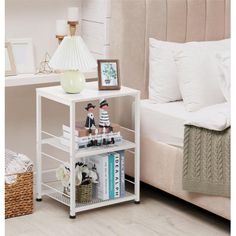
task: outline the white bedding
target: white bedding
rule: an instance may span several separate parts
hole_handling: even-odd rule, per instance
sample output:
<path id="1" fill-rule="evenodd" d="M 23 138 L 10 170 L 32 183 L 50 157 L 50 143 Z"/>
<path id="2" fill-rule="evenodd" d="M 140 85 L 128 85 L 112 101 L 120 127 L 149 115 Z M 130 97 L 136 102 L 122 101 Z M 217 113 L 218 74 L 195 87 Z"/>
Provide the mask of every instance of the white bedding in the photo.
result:
<path id="1" fill-rule="evenodd" d="M 193 115 L 192 115 L 186 119 L 185 124 L 193 125 L 195 126 L 213 130 L 220 131 L 221 131 L 227 128 L 231 125 L 230 114 L 230 104 L 228 103 L 220 103 L 222 104 L 218 104 L 206 107 L 198 111 L 193 113 Z"/>
<path id="2" fill-rule="evenodd" d="M 230 126 L 230 106 L 226 103 L 219 104 L 202 109 L 196 112 L 187 112 L 182 101 L 161 104 L 151 100 L 141 100 L 141 135 L 145 136 L 153 140 L 176 146 L 183 147 L 184 131 L 184 124 L 191 124 L 200 127 L 216 130 L 222 130 Z"/>
<path id="3" fill-rule="evenodd" d="M 141 135 L 144 135 L 153 140 L 177 146 L 183 146 L 184 128 L 184 124 L 185 120 L 190 116 L 189 112 L 185 111 L 184 104 L 183 102 L 173 102 L 160 104 L 155 102 L 151 100 L 141 100 Z"/>

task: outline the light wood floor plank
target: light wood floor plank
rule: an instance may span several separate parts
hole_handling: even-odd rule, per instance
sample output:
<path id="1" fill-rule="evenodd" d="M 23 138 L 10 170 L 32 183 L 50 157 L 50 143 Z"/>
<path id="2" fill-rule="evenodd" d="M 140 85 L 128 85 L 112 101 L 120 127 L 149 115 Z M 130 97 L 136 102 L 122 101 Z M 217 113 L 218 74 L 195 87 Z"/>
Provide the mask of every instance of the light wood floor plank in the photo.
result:
<path id="1" fill-rule="evenodd" d="M 178 199 L 146 187 L 142 187 L 141 196 L 141 204 L 137 205 L 132 203 L 126 203 L 98 209 L 77 214 L 77 218 L 74 220 L 69 219 L 68 214 L 68 208 L 61 204 L 47 197 L 43 197 L 43 202 L 35 203 L 35 209 L 32 215 L 13 218 L 6 220 L 6 236 L 57 236 L 72 236 L 76 235 L 83 236 L 134 236 L 200 236 L 207 236 L 211 235 L 218 236 L 223 236 L 230 235 L 229 222 L 223 219 L 205 211 L 195 207 Z"/>

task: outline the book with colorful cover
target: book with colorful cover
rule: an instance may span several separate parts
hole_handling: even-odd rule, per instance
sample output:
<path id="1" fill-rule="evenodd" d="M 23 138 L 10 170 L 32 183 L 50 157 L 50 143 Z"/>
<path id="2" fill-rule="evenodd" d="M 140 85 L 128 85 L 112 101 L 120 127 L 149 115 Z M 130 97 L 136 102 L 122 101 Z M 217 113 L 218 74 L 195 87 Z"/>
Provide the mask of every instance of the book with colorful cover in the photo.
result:
<path id="1" fill-rule="evenodd" d="M 123 150 L 121 151 L 119 151 L 120 157 L 120 197 L 125 197 L 125 151 Z"/>
<path id="2" fill-rule="evenodd" d="M 114 192 L 114 162 L 115 156 L 114 158 L 114 153 L 110 153 L 108 156 L 108 161 L 109 177 L 109 199 L 114 199 L 114 195 L 115 197 Z"/>
<path id="3" fill-rule="evenodd" d="M 115 154 L 114 152 L 114 196 L 115 198 L 119 198 L 120 196 L 120 155 L 117 151 Z"/>

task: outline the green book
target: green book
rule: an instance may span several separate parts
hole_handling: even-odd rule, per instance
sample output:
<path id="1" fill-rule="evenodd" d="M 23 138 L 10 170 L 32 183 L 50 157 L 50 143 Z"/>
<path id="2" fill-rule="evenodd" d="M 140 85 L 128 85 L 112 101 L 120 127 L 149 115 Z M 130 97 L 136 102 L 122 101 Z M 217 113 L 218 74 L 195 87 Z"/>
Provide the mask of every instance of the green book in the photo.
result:
<path id="1" fill-rule="evenodd" d="M 109 199 L 114 199 L 114 154 L 112 153 L 111 152 L 108 156 L 108 161 L 109 177 Z"/>

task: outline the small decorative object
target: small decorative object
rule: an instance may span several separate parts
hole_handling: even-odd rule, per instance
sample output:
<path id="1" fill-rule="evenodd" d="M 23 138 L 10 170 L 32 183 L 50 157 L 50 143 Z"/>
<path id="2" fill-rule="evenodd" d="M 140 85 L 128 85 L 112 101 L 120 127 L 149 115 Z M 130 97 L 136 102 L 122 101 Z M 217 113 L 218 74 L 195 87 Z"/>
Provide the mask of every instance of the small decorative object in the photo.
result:
<path id="1" fill-rule="evenodd" d="M 66 20 L 57 20 L 56 23 L 56 37 L 58 40 L 59 45 L 61 42 L 67 34 L 67 24 Z"/>
<path id="2" fill-rule="evenodd" d="M 78 169 L 77 176 L 78 182 L 76 188 L 76 200 L 81 203 L 83 203 L 90 202 L 92 199 L 92 195 L 93 191 L 92 184 L 94 183 L 98 183 L 98 176 L 96 170 L 97 169 L 92 168 L 90 171 L 86 164 L 80 163 L 78 163 L 79 168 Z"/>
<path id="3" fill-rule="evenodd" d="M 88 111 L 88 112 L 85 125 L 85 128 L 89 130 L 90 134 L 92 131 L 92 129 L 96 129 L 95 123 L 95 119 L 94 116 L 93 111 L 95 107 L 92 103 L 88 103 L 87 105 L 88 106 L 84 108 Z"/>
<path id="4" fill-rule="evenodd" d="M 11 42 L 6 42 L 5 45 L 5 75 L 7 76 L 16 75 L 16 69 L 15 62 L 13 54 L 12 47 L 10 43 Z"/>
<path id="5" fill-rule="evenodd" d="M 91 201 L 92 197 L 92 184 L 94 183 L 98 183 L 98 176 L 96 172 L 96 170 L 92 169 L 90 170 L 86 164 L 82 162 L 77 162 L 75 165 L 75 175 L 76 195 L 76 201 L 81 202 L 87 202 Z M 69 195 L 70 195 L 70 186 L 69 182 L 70 178 L 70 170 L 69 165 L 70 164 L 66 163 L 64 165 L 60 165 L 58 169 L 56 171 L 56 175 L 57 179 L 61 181 L 62 185 L 64 188 L 64 194 Z"/>
<path id="6" fill-rule="evenodd" d="M 117 60 L 98 60 L 98 76 L 99 90 L 119 90 L 120 88 L 119 69 L 119 61 Z"/>
<path id="7" fill-rule="evenodd" d="M 97 63 L 89 51 L 83 40 L 80 36 L 66 36 L 61 43 L 54 54 L 49 63 L 49 64 L 55 71 L 56 69 L 65 71 L 61 79 L 61 85 L 65 92 L 70 93 L 78 93 L 82 92 L 85 87 L 85 78 L 82 72 L 86 72 L 92 69 L 97 67 Z"/>
<path id="8" fill-rule="evenodd" d="M 9 40 L 12 46 L 13 53 L 15 61 L 16 66 L 16 70 L 17 74 L 31 73 L 34 74 L 35 72 L 35 66 L 34 59 L 33 48 L 32 39 L 30 38 L 20 38 L 18 39 L 11 39 Z"/>
<path id="9" fill-rule="evenodd" d="M 49 64 L 50 58 L 50 54 L 49 56 L 48 52 L 46 52 L 44 57 L 43 61 L 40 62 L 40 67 L 37 73 L 39 73 L 48 74 L 53 72 L 53 70 L 50 66 Z"/>
<path id="10" fill-rule="evenodd" d="M 106 100 L 104 99 L 103 98 L 100 102 L 100 114 L 99 127 L 102 128 L 103 128 L 103 134 L 105 130 L 106 133 L 106 128 L 110 128 L 110 123 L 109 116 L 108 112 L 109 106 Z"/>
<path id="11" fill-rule="evenodd" d="M 64 166 L 62 163 L 56 171 L 56 175 L 57 179 L 61 181 L 63 187 L 69 187 L 69 186 L 70 170 L 68 166 L 65 164 Z"/>
<path id="12" fill-rule="evenodd" d="M 67 23 L 69 24 L 70 28 L 70 35 L 73 36 L 75 35 L 76 30 L 76 26 L 78 23 L 78 8 L 76 7 L 69 7 L 68 10 L 68 19 Z"/>

